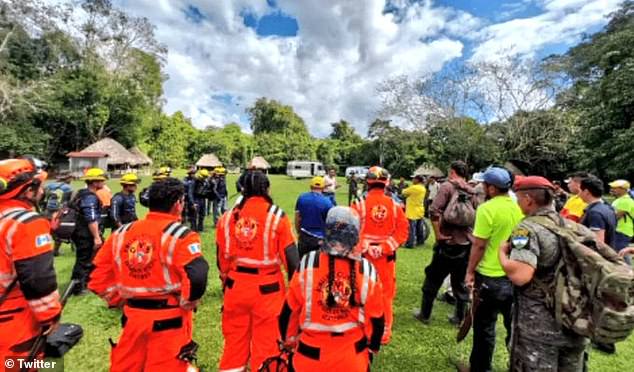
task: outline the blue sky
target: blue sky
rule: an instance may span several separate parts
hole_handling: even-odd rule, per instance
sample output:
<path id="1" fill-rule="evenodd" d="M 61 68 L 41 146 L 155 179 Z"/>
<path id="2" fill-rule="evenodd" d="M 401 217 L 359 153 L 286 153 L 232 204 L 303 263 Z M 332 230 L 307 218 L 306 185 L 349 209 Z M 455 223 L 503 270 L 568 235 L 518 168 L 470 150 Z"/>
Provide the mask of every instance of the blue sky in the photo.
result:
<path id="1" fill-rule="evenodd" d="M 441 70 L 449 63 L 494 60 L 508 55 L 539 59 L 553 53 L 562 53 L 580 41 L 583 35 L 600 30 L 607 22 L 606 16 L 618 6 L 619 0 L 318 0 L 120 0 L 114 2 L 130 12 L 147 17 L 156 25 L 156 36 L 170 49 L 165 68 L 170 78 L 165 85 L 166 111 L 171 112 L 179 110 L 191 117 L 197 126 L 221 125 L 234 121 L 249 129 L 245 111 L 258 97 L 266 96 L 290 105 L 304 118 L 311 132 L 318 136 L 327 135 L 331 122 L 348 119 L 362 134 L 380 110 L 381 100 L 376 94 L 377 86 L 387 79 L 403 75 L 415 78 Z"/>

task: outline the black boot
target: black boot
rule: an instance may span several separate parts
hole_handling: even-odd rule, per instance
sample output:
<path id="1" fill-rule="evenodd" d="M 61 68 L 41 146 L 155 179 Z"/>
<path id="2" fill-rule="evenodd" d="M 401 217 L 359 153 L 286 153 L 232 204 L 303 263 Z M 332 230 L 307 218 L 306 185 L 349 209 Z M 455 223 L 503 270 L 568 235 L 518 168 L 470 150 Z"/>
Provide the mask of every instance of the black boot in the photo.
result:
<path id="1" fill-rule="evenodd" d="M 421 306 L 420 310 L 415 311 L 414 318 L 418 320 L 424 324 L 429 324 L 432 311 L 433 307 L 433 302 L 434 298 L 433 297 L 426 296 L 423 294 L 421 302 Z"/>
<path id="2" fill-rule="evenodd" d="M 459 300 L 456 303 L 455 308 L 454 315 L 448 318 L 449 323 L 450 323 L 457 326 L 461 325 L 466 313 L 467 302 Z"/>

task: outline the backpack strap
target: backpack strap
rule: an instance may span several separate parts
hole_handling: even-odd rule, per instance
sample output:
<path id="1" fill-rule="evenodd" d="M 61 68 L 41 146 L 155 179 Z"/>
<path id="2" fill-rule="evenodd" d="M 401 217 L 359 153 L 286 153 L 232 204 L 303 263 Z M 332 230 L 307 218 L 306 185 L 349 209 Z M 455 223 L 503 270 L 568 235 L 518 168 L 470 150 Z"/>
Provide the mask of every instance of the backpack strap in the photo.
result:
<path id="1" fill-rule="evenodd" d="M 560 327 L 562 324 L 562 304 L 561 300 L 565 289 L 564 275 L 562 275 L 562 270 L 565 266 L 567 255 L 566 247 L 568 246 L 567 240 L 570 236 L 568 231 L 566 231 L 564 218 L 558 215 L 559 223 L 556 223 L 551 219 L 546 216 L 531 216 L 526 218 L 526 221 L 535 223 L 547 229 L 558 237 L 560 248 L 560 257 L 559 261 L 555 267 L 554 274 L 554 281 L 551 283 L 547 283 L 533 276 L 534 283 L 541 289 L 545 296 L 546 304 L 552 308 L 556 322 Z"/>

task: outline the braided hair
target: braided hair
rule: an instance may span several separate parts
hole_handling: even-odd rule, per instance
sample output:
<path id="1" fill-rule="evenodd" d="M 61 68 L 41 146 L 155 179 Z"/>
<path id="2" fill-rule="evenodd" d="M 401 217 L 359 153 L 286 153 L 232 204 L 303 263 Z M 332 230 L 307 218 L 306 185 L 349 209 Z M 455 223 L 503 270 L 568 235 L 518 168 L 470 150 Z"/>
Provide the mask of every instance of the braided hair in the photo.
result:
<path id="1" fill-rule="evenodd" d="M 328 258 L 329 260 L 328 285 L 327 306 L 331 308 L 336 306 L 336 302 L 333 291 L 333 287 L 335 274 L 335 256 L 329 254 Z M 357 306 L 356 295 L 357 291 L 356 286 L 356 267 L 355 260 L 350 259 L 346 258 L 349 263 L 349 267 L 350 281 L 351 292 L 349 300 L 350 307 L 354 307 Z"/>
<path id="2" fill-rule="evenodd" d="M 268 190 L 270 186 L 270 182 L 266 174 L 261 171 L 254 170 L 246 173 L 244 179 L 243 178 L 242 191 L 243 197 L 239 204 L 234 209 L 234 218 L 237 222 L 239 218 L 239 213 L 249 198 L 257 196 L 265 198 L 272 205 L 273 201 L 269 195 Z"/>

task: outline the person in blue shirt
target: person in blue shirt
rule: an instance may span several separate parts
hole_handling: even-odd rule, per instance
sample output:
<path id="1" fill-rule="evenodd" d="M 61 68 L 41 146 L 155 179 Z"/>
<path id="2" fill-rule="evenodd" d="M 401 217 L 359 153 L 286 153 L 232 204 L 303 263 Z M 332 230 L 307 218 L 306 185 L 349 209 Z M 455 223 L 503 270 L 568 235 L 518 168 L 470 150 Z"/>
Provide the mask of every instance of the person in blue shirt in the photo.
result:
<path id="1" fill-rule="evenodd" d="M 319 250 L 324 238 L 325 230 L 325 221 L 329 210 L 334 207 L 332 201 L 327 197 L 323 193 L 325 182 L 324 178 L 319 176 L 312 179 L 310 185 L 311 191 L 301 194 L 296 202 L 295 213 L 295 222 L 296 230 L 299 236 L 298 243 L 298 249 L 300 258 L 305 254 L 311 251 Z"/>
<path id="2" fill-rule="evenodd" d="M 101 203 L 95 192 L 104 187 L 107 176 L 103 170 L 97 168 L 93 168 L 88 170 L 82 178 L 86 183 L 86 188 L 79 190 L 77 194 L 71 203 L 75 206 L 78 212 L 75 229 L 71 238 L 72 242 L 75 246 L 76 258 L 72 273 L 71 279 L 78 280 L 79 284 L 75 286 L 73 293 L 77 295 L 88 293 L 86 289 L 87 285 L 88 276 L 92 268 L 92 259 L 97 250 L 102 246 L 103 242 L 99 227 L 101 211 Z"/>
<path id="3" fill-rule="evenodd" d="M 118 228 L 125 224 L 138 220 L 136 213 L 136 198 L 135 193 L 137 189 L 137 186 L 140 181 L 136 174 L 130 173 L 122 176 L 120 183 L 122 186 L 122 191 L 115 194 L 112 199 L 111 202 L 110 216 L 114 224 L 114 228 Z"/>
<path id="4" fill-rule="evenodd" d="M 581 181 L 580 187 L 581 191 L 579 195 L 582 200 L 588 204 L 581 219 L 580 223 L 594 232 L 598 240 L 602 241 L 611 247 L 615 249 L 615 235 L 617 222 L 615 211 L 611 205 L 604 202 L 602 197 L 605 190 L 603 182 L 595 176 L 591 175 Z"/>

